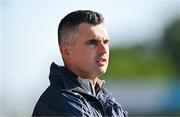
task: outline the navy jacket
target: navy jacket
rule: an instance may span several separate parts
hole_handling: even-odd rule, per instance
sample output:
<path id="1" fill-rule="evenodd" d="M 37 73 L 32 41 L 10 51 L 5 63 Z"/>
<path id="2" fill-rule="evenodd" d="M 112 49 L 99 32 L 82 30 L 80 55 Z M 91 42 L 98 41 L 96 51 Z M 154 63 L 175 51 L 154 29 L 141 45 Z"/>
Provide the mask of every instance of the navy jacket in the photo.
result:
<path id="1" fill-rule="evenodd" d="M 118 104 L 108 91 L 101 86 L 97 84 L 94 89 L 94 87 L 90 80 L 80 78 L 73 73 L 69 70 L 67 68 L 58 66 L 54 63 L 53 62 L 50 68 L 50 73 L 49 77 L 50 81 L 51 84 L 41 96 L 36 105 L 33 112 L 32 116 L 73 116 L 94 117 L 110 116 L 115 117 L 127 117 L 127 112 L 123 110 L 120 104 Z"/>

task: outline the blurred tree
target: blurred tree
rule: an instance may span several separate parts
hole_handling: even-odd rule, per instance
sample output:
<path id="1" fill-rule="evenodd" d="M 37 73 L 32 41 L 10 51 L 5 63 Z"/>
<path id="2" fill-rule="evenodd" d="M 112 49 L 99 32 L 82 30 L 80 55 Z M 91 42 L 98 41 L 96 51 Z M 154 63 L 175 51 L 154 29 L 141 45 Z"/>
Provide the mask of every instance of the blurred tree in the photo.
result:
<path id="1" fill-rule="evenodd" d="M 110 61 L 109 67 L 107 72 L 103 77 L 124 78 L 128 79 L 127 78 L 127 77 L 135 79 L 134 78 L 134 77 L 141 78 L 151 77 L 152 78 L 164 78 L 162 79 L 168 78 L 175 77 L 179 79 L 180 73 L 180 19 L 177 19 L 168 26 L 165 30 L 165 32 L 161 42 L 163 42 L 161 44 L 157 41 L 150 44 L 149 43 L 145 45 L 136 45 L 132 47 L 129 47 L 125 48 L 119 47 L 111 48 Z"/>
<path id="2" fill-rule="evenodd" d="M 162 45 L 163 43 L 163 49 L 171 56 L 175 63 L 175 65 L 177 68 L 177 72 L 178 74 L 176 75 L 180 75 L 180 19 L 177 19 L 165 29 L 165 34 L 163 38 Z"/>
<path id="3" fill-rule="evenodd" d="M 164 114 L 167 115 L 173 114 L 174 115 L 179 115 L 180 113 L 180 92 L 179 94 L 180 88 L 180 54 L 180 18 L 178 18 L 168 26 L 165 30 L 165 34 L 162 41 L 162 46 L 164 51 L 169 55 L 170 55 L 173 61 L 177 71 L 176 74 L 173 75 L 176 77 L 170 77 L 172 78 L 168 81 L 169 83 L 168 94 L 169 92 L 168 98 L 165 98 L 165 101 L 163 102 Z"/>

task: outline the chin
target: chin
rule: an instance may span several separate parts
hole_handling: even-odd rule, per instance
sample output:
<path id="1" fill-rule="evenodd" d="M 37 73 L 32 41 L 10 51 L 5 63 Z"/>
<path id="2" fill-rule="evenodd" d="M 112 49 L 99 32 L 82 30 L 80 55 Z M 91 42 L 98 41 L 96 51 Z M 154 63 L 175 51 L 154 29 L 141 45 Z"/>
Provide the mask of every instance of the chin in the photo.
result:
<path id="1" fill-rule="evenodd" d="M 105 73 L 106 72 L 106 68 L 101 69 L 103 68 L 99 69 L 99 74 L 101 75 Z"/>

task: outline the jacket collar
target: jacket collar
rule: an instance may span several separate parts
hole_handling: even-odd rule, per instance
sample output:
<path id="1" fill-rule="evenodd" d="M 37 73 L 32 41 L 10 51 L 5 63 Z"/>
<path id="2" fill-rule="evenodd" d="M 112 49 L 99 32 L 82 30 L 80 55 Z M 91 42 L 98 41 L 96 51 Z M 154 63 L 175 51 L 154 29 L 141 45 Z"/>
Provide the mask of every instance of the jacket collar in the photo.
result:
<path id="1" fill-rule="evenodd" d="M 63 83 L 64 87 L 66 90 L 70 90 L 79 92 L 88 94 L 94 96 L 96 96 L 97 90 L 98 90 L 102 87 L 105 82 L 106 81 L 100 81 L 102 80 L 98 79 L 96 84 L 94 88 L 92 81 L 88 79 L 84 79 L 79 77 L 71 71 L 65 67 L 61 66 L 59 66 L 53 62 L 51 65 L 50 69 L 50 73 L 49 77 L 51 85 L 54 82 L 58 82 L 56 81 L 61 80 Z"/>

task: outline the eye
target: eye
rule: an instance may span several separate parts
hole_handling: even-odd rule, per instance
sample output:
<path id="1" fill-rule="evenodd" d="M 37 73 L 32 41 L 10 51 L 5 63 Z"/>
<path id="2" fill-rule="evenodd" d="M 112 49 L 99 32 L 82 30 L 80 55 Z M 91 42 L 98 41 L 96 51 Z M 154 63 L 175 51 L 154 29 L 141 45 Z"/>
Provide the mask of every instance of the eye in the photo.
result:
<path id="1" fill-rule="evenodd" d="M 98 40 L 92 39 L 88 41 L 87 40 L 87 45 L 97 45 L 98 44 Z"/>
<path id="2" fill-rule="evenodd" d="M 109 42 L 109 40 L 104 40 L 103 42 L 104 44 L 108 44 Z"/>

